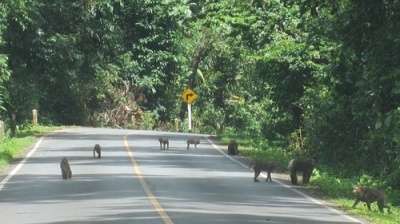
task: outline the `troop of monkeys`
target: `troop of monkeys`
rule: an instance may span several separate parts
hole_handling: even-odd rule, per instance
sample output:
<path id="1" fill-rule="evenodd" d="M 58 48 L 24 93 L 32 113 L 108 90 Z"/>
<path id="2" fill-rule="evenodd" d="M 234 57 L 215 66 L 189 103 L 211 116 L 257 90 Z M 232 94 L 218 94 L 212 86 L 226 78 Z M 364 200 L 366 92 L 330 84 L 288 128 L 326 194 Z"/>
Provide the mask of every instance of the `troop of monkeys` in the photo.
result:
<path id="1" fill-rule="evenodd" d="M 159 140 L 160 146 L 160 150 L 169 150 L 169 139 L 165 137 L 159 137 L 158 142 Z M 190 145 L 193 144 L 197 150 L 197 145 L 200 144 L 200 140 L 196 138 L 191 138 L 193 139 L 188 139 L 186 140 L 187 146 L 187 150 L 189 150 Z"/>
<path id="2" fill-rule="evenodd" d="M 386 195 L 383 191 L 373 188 L 369 187 L 355 186 L 353 189 L 356 199 L 352 207 L 355 208 L 360 201 L 365 202 L 369 211 L 371 210 L 371 203 L 377 202 L 378 207 L 380 212 L 383 213 L 383 209 L 387 208 L 389 213 L 391 208 L 387 205 L 385 205 L 385 199 Z M 303 184 L 308 184 L 309 182 L 316 163 L 314 159 L 300 160 L 296 159 L 292 159 L 288 165 L 288 170 L 290 174 L 291 183 L 294 185 L 298 185 L 297 176 L 297 172 L 302 172 L 303 176 L 302 181 Z M 271 173 L 277 166 L 276 162 L 272 161 L 263 162 L 255 161 L 253 160 L 248 168 L 253 167 L 254 173 L 254 182 L 259 182 L 258 177 L 262 171 L 267 171 L 267 176 L 266 181 L 272 181 Z M 237 141 L 231 140 L 228 146 L 228 155 L 236 155 L 239 153 Z"/>
<path id="3" fill-rule="evenodd" d="M 383 213 L 386 207 L 390 213 L 390 207 L 384 203 L 386 195 L 383 191 L 369 187 L 355 186 L 352 192 L 356 195 L 356 199 L 352 207 L 355 208 L 360 201 L 365 202 L 369 211 L 371 210 L 371 203 L 377 202 L 378 207 L 380 212 Z M 294 159 L 289 162 L 288 166 L 291 182 L 293 185 L 297 185 L 297 172 L 302 172 L 303 176 L 302 181 L 303 184 L 308 184 L 309 182 L 316 163 L 314 159 L 302 160 Z M 253 160 L 248 168 L 253 167 L 254 173 L 254 182 L 259 182 L 258 177 L 262 171 L 267 171 L 267 176 L 266 181 L 272 181 L 271 172 L 276 168 L 277 164 L 273 161 L 263 162 L 255 161 Z M 62 179 L 66 180 L 72 178 L 72 172 L 67 158 L 63 157 L 60 163 L 60 166 L 62 174 Z M 228 146 L 228 155 L 239 155 L 238 144 L 235 140 L 231 140 Z M 159 137 L 160 149 L 161 150 L 169 149 L 169 139 L 164 137 Z M 95 144 L 93 151 L 93 158 L 96 158 L 96 152 L 97 154 L 97 158 L 101 159 L 101 147 L 99 144 Z M 189 150 L 190 144 L 194 144 L 196 149 L 201 140 L 197 139 L 187 139 L 187 148 Z"/>
<path id="4" fill-rule="evenodd" d="M 62 175 L 62 179 L 66 180 L 72 178 L 72 172 L 67 158 L 65 157 L 63 157 L 60 163 L 60 166 Z M 168 138 L 163 137 L 159 137 L 160 149 L 162 150 L 169 149 L 169 142 Z M 101 147 L 99 144 L 95 144 L 95 145 L 93 149 L 93 158 L 96 158 L 96 154 L 97 154 L 97 158 L 101 159 Z M 200 144 L 200 140 L 198 139 L 188 139 L 187 142 L 187 149 L 189 149 L 190 144 L 194 144 L 195 146 L 195 148 L 197 148 L 197 144 Z"/>
<path id="5" fill-rule="evenodd" d="M 60 166 L 62 175 L 62 179 L 67 180 L 72 178 L 72 172 L 67 158 L 65 157 L 63 157 L 60 163 Z M 169 142 L 168 138 L 161 137 L 159 138 L 160 148 L 162 150 L 169 149 Z M 97 154 L 97 158 L 101 159 L 101 147 L 99 144 L 95 144 L 94 148 L 93 149 L 93 158 L 96 158 L 96 154 Z M 188 139 L 187 142 L 187 149 L 189 149 L 190 144 L 194 144 L 195 146 L 195 148 L 197 148 L 197 144 L 200 144 L 200 140 L 198 139 Z"/>

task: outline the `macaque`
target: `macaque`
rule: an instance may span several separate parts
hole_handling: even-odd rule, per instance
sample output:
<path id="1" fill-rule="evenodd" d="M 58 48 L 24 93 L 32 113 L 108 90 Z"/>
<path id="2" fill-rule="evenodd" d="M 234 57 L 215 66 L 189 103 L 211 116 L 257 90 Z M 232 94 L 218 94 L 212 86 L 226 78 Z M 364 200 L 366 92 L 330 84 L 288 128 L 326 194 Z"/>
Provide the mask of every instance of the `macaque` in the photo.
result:
<path id="1" fill-rule="evenodd" d="M 165 150 L 165 146 L 167 146 L 167 150 L 169 150 L 169 139 L 164 137 L 159 137 L 160 149 L 161 150 Z"/>
<path id="2" fill-rule="evenodd" d="M 72 177 L 72 172 L 68 161 L 66 157 L 63 157 L 60 163 L 60 166 L 62 174 L 62 179 L 66 180 L 67 179 L 71 179 Z"/>
<path id="3" fill-rule="evenodd" d="M 93 151 L 93 158 L 95 158 L 95 153 L 99 154 L 98 155 L 99 160 L 101 157 L 101 146 L 99 144 L 95 144 Z"/>
<path id="4" fill-rule="evenodd" d="M 301 172 L 303 173 L 303 177 L 302 181 L 304 185 L 305 184 L 309 183 L 311 175 L 315 166 L 315 161 L 314 159 L 304 160 L 300 160 L 294 159 L 290 161 L 288 165 L 288 169 L 290 173 L 290 176 L 292 184 L 297 185 L 297 172 Z"/>
<path id="5" fill-rule="evenodd" d="M 257 161 L 255 161 L 253 160 L 248 168 L 253 167 L 254 171 L 254 182 L 259 182 L 259 180 L 257 178 L 260 174 L 262 170 L 265 171 L 267 171 L 267 177 L 266 181 L 270 180 L 272 183 L 271 173 L 276 167 L 277 166 L 276 162 L 272 161 L 264 162 L 264 163 Z"/>
<path id="6" fill-rule="evenodd" d="M 197 144 L 200 144 L 200 140 L 196 138 L 192 139 L 188 139 L 187 142 L 187 149 L 189 149 L 190 144 L 194 144 L 196 149 L 197 149 Z"/>
<path id="7" fill-rule="evenodd" d="M 228 147 L 228 155 L 235 155 L 239 154 L 238 145 L 238 143 L 234 140 L 232 139 L 229 144 Z"/>
<path id="8" fill-rule="evenodd" d="M 383 213 L 383 209 L 386 208 L 388 209 L 388 212 L 390 212 L 390 207 L 386 205 L 385 204 L 385 200 L 386 196 L 384 192 L 380 190 L 369 187 L 354 186 L 353 192 L 356 196 L 356 199 L 352 207 L 353 208 L 361 201 L 366 203 L 369 211 L 371 211 L 371 203 L 376 202 L 377 202 L 378 207 L 380 212 Z"/>

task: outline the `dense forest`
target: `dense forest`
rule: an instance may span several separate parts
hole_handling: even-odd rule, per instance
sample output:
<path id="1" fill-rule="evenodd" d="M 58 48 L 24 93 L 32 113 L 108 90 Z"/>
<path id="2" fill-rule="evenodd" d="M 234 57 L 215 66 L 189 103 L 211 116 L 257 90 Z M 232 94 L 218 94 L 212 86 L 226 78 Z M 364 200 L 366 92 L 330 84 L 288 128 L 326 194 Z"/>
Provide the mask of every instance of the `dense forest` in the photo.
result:
<path id="1" fill-rule="evenodd" d="M 400 0 L 222 0 L 66 0 L 49 1 L 39 0 L 11 0 L 0 2 L 0 92 L 1 120 L 5 121 L 12 134 L 19 127 L 30 123 L 32 109 L 38 109 L 40 123 L 52 125 L 76 125 L 150 129 L 171 129 L 176 118 L 180 119 L 182 131 L 187 131 L 187 106 L 180 96 L 185 89 L 190 88 L 200 97 L 192 104 L 194 132 L 221 134 L 228 132 L 248 138 L 265 147 L 275 147 L 297 156 L 313 156 L 321 164 L 334 168 L 338 175 L 349 177 L 365 174 L 384 179 L 394 190 L 400 187 Z"/>

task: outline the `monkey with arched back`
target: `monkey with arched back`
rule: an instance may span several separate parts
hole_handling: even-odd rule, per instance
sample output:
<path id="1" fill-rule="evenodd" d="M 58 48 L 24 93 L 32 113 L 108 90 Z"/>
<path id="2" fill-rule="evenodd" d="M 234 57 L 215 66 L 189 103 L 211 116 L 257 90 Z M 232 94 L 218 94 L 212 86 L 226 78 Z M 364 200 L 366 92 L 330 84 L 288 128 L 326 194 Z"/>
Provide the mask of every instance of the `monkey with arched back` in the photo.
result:
<path id="1" fill-rule="evenodd" d="M 93 151 L 93 158 L 95 158 L 95 153 L 97 153 L 99 159 L 100 157 L 101 159 L 101 146 L 99 144 L 95 144 Z"/>
<path id="2" fill-rule="evenodd" d="M 192 139 L 187 139 L 187 149 L 189 149 L 190 145 L 190 144 L 194 144 L 196 149 L 197 149 L 197 144 L 200 144 L 200 140 L 196 138 Z"/>
<path id="3" fill-rule="evenodd" d="M 272 161 L 264 162 L 255 161 L 253 160 L 248 168 L 253 167 L 254 171 L 254 182 L 259 182 L 259 180 L 257 178 L 260 174 L 262 170 L 267 171 L 267 176 L 266 181 L 270 180 L 272 183 L 271 173 L 276 167 L 277 166 L 276 162 Z"/>
<path id="4" fill-rule="evenodd" d="M 303 184 L 305 184 L 309 183 L 311 175 L 314 169 L 315 165 L 316 164 L 314 159 L 302 160 L 300 160 L 294 159 L 290 161 L 288 165 L 288 169 L 290 173 L 290 176 L 292 184 L 297 185 L 297 172 L 302 172 L 303 174 L 303 181 L 302 179 Z"/>
<path id="5" fill-rule="evenodd" d="M 385 200 L 386 196 L 384 192 L 378 189 L 372 188 L 370 187 L 354 186 L 353 191 L 356 197 L 356 199 L 352 207 L 353 208 L 361 201 L 366 203 L 369 211 L 371 210 L 371 203 L 377 202 L 378 207 L 380 212 L 383 213 L 383 209 L 387 207 L 389 214 L 390 212 L 390 207 L 387 205 L 385 205 Z"/>
<path id="6" fill-rule="evenodd" d="M 164 137 L 159 137 L 160 149 L 161 150 L 165 150 L 166 148 L 167 145 L 167 150 L 169 150 L 169 139 Z"/>
<path id="7" fill-rule="evenodd" d="M 60 163 L 60 166 L 62 174 L 62 179 L 66 180 L 67 179 L 71 179 L 72 177 L 72 172 L 67 158 L 65 157 L 63 157 Z"/>
<path id="8" fill-rule="evenodd" d="M 235 155 L 239 154 L 238 145 L 238 143 L 234 140 L 232 139 L 229 144 L 228 147 L 228 155 Z"/>

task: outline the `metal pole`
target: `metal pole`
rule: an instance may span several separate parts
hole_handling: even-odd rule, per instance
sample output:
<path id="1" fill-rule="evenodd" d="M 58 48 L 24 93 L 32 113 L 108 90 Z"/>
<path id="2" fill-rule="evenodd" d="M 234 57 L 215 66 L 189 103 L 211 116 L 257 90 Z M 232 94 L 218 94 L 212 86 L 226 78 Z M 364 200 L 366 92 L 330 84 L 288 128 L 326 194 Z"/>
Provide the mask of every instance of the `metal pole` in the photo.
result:
<path id="1" fill-rule="evenodd" d="M 188 104 L 188 130 L 190 134 L 192 131 L 192 121 L 191 108 L 191 104 Z"/>

